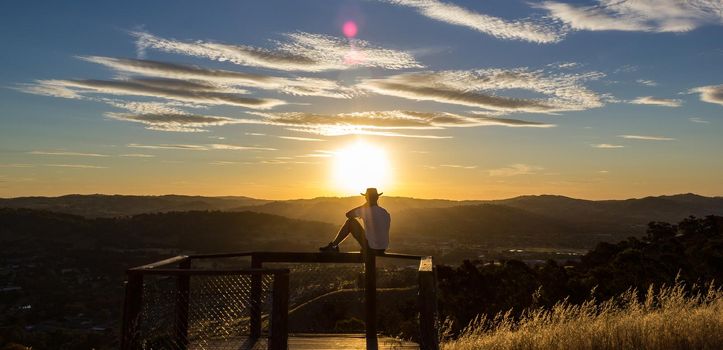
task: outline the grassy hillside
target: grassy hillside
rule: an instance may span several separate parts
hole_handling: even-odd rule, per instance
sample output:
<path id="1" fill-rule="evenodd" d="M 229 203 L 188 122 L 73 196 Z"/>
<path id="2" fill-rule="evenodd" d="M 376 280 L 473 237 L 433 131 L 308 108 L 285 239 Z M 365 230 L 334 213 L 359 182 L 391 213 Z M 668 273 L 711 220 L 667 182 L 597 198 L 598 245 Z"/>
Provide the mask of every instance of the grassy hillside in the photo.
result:
<path id="1" fill-rule="evenodd" d="M 578 305 L 572 305 L 563 301 L 550 308 L 537 308 L 526 311 L 520 319 L 514 319 L 508 314 L 500 314 L 492 318 L 481 318 L 471 323 L 458 338 L 445 341 L 442 346 L 442 350 L 494 349 L 498 350 L 601 349 L 629 349 L 652 350 L 683 349 L 720 349 L 723 345 L 723 291 L 712 287 L 692 293 L 687 292 L 683 285 L 679 284 L 672 287 L 664 287 L 658 290 L 650 288 L 641 300 L 634 290 L 600 303 L 594 300 Z"/>

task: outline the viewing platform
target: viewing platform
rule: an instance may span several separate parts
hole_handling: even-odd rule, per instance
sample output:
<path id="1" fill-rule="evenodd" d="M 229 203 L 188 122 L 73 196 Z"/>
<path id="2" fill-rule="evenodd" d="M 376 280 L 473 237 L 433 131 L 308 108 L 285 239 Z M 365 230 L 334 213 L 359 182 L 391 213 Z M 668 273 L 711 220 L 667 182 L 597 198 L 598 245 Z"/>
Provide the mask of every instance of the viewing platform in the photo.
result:
<path id="1" fill-rule="evenodd" d="M 392 253 L 368 254 L 357 252 L 344 253 L 290 252 L 245 252 L 233 253 L 182 255 L 127 270 L 127 280 L 121 342 L 121 350 L 156 349 L 412 349 L 439 350 L 436 286 L 436 277 L 432 257 Z M 345 332 L 305 332 L 289 333 L 290 313 L 297 326 L 314 329 L 312 322 L 317 316 L 303 314 L 321 304 L 322 310 L 333 310 L 333 301 L 340 298 L 350 305 L 347 309 L 359 307 L 365 333 L 358 334 Z M 301 293 L 307 284 L 335 277 L 333 273 L 315 272 L 310 278 L 290 287 L 290 278 L 294 278 L 293 265 L 328 264 L 357 264 L 364 267 L 357 281 L 357 287 L 331 291 L 315 291 L 318 295 L 307 296 Z M 402 302 L 403 297 L 415 292 L 414 316 L 399 322 L 416 324 L 413 334 L 404 340 L 378 335 L 378 294 L 384 292 L 390 295 L 386 305 Z M 377 288 L 377 259 L 414 262 L 417 277 L 414 285 L 403 288 Z M 286 267 L 269 267 L 269 265 L 286 264 Z"/>

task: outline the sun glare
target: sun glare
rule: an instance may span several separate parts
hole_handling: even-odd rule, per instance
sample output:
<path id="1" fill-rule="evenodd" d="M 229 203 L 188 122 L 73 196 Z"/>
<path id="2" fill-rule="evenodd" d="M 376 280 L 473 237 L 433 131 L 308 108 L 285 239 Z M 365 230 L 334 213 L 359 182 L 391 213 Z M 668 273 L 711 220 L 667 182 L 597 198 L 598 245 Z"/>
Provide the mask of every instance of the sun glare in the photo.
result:
<path id="1" fill-rule="evenodd" d="M 383 191 L 389 186 L 391 177 L 390 164 L 385 150 L 361 141 L 359 141 L 335 152 L 333 166 L 333 179 L 334 185 L 339 192 L 346 195 L 355 194 L 363 191 L 369 187 L 376 187 Z"/>

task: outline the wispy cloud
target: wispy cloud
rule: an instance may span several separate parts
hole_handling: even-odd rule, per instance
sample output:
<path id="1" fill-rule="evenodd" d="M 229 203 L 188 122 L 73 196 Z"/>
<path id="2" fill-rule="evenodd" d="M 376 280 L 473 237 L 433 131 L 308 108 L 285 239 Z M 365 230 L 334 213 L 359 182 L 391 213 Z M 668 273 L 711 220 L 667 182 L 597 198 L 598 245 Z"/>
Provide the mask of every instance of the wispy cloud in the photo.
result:
<path id="1" fill-rule="evenodd" d="M 696 123 L 707 124 L 711 123 L 707 120 L 705 120 L 701 118 L 697 117 L 693 117 L 689 118 L 690 121 Z"/>
<path id="2" fill-rule="evenodd" d="M 35 166 L 34 164 L 18 163 L 8 163 L 4 164 L 0 164 L 0 167 L 7 168 L 30 168 Z"/>
<path id="3" fill-rule="evenodd" d="M 513 164 L 506 167 L 495 169 L 488 170 L 489 176 L 502 177 L 508 177 L 522 175 L 529 175 L 534 174 L 539 171 L 545 169 L 541 167 L 524 164 L 519 163 L 517 164 Z"/>
<path id="4" fill-rule="evenodd" d="M 131 34 L 137 38 L 137 46 L 140 51 L 151 49 L 167 52 L 207 58 L 212 60 L 226 61 L 245 66 L 259 67 L 287 71 L 306 71 L 313 72 L 331 70 L 342 70 L 358 67 L 371 67 L 391 69 L 418 68 L 422 67 L 411 55 L 405 52 L 377 47 L 366 41 L 355 39 L 351 40 L 326 35 L 297 32 L 284 34 L 285 40 L 275 42 L 274 50 L 243 45 L 236 45 L 204 41 L 182 41 L 161 38 L 146 32 L 135 32 Z"/>
<path id="5" fill-rule="evenodd" d="M 121 113 L 105 113 L 107 117 L 117 120 L 127 121 L 145 124 L 147 129 L 154 130 L 178 132 L 200 132 L 207 131 L 204 127 L 244 123 L 248 121 L 220 116 L 194 115 L 181 113 L 153 114 L 142 114 L 138 115 Z"/>
<path id="6" fill-rule="evenodd" d="M 132 143 L 126 146 L 131 148 L 154 149 L 182 150 L 205 151 L 209 149 L 204 146 L 199 145 L 179 144 L 168 144 L 148 145 Z"/>
<path id="7" fill-rule="evenodd" d="M 242 146 L 226 144 L 209 144 L 211 145 L 207 145 L 210 149 L 217 150 L 248 150 L 271 151 L 275 151 L 278 149 L 274 148 L 254 146 Z"/>
<path id="8" fill-rule="evenodd" d="M 595 148 L 604 149 L 614 149 L 623 148 L 626 146 L 620 145 L 619 145 L 603 143 L 604 144 L 592 144 L 591 146 Z"/>
<path id="9" fill-rule="evenodd" d="M 650 96 L 642 96 L 644 97 L 639 97 L 629 102 L 635 104 L 650 105 L 654 105 L 668 107 L 680 107 L 682 104 L 682 100 L 678 99 L 673 99 L 661 98 Z"/>
<path id="10" fill-rule="evenodd" d="M 475 165 L 468 165 L 450 164 L 443 164 L 438 166 L 441 167 L 454 168 L 463 169 L 475 169 L 478 167 Z"/>
<path id="11" fill-rule="evenodd" d="M 141 158 L 150 158 L 157 157 L 154 155 L 145 154 L 137 153 L 133 153 L 129 154 L 121 154 L 118 156 L 122 157 Z"/>
<path id="12" fill-rule="evenodd" d="M 677 140 L 674 138 L 660 136 L 656 136 L 636 135 L 619 135 L 619 137 L 627 139 L 639 140 L 650 141 L 672 141 Z"/>
<path id="13" fill-rule="evenodd" d="M 88 169 L 106 169 L 109 167 L 92 165 L 80 164 L 44 164 L 44 166 L 51 167 L 73 168 Z"/>
<path id="14" fill-rule="evenodd" d="M 603 31 L 610 30 L 656 32 L 683 32 L 690 31 L 707 24 L 721 24 L 723 20 L 723 4 L 718 0 L 695 0 L 691 1 L 669 0 L 598 0 L 596 5 L 591 6 L 581 5 L 574 5 L 552 1 L 543 2 L 539 7 L 548 10 L 551 16 L 563 21 L 573 29 L 580 30 Z"/>
<path id="15" fill-rule="evenodd" d="M 132 148 L 155 149 L 180 150 L 202 151 L 215 150 L 225 150 L 244 151 L 248 150 L 265 151 L 274 151 L 277 149 L 273 148 L 254 146 L 244 146 L 225 144 L 210 144 L 202 145 L 180 144 L 168 144 L 148 145 L 132 143 L 126 146 Z"/>
<path id="16" fill-rule="evenodd" d="M 308 142 L 321 142 L 326 141 L 326 140 L 315 138 L 298 137 L 288 136 L 277 136 L 278 138 L 290 140 Z"/>
<path id="17" fill-rule="evenodd" d="M 472 11 L 456 5 L 435 0 L 381 0 L 388 3 L 412 8 L 421 14 L 432 19 L 454 25 L 462 26 L 501 39 L 520 40 L 537 43 L 552 43 L 560 41 L 565 35 L 564 28 L 549 20 L 543 19 L 525 19 L 512 21 Z"/>
<path id="18" fill-rule="evenodd" d="M 69 156 L 90 157 L 109 157 L 109 155 L 93 153 L 72 152 L 66 151 L 41 151 L 35 150 L 37 151 L 31 151 L 27 154 L 40 155 L 63 156 Z"/>
<path id="19" fill-rule="evenodd" d="M 700 100 L 706 102 L 716 104 L 723 105 L 723 84 L 719 85 L 715 85 L 698 87 L 691 90 L 691 92 L 700 93 Z"/>
<path id="20" fill-rule="evenodd" d="M 131 78 L 122 80 L 39 80 L 32 84 L 27 84 L 19 88 L 25 92 L 67 98 L 81 98 L 86 95 L 93 95 L 97 94 L 121 96 L 138 96 L 149 97 L 207 105 L 226 105 L 256 109 L 267 109 L 286 103 L 276 99 L 249 97 L 242 95 L 243 91 L 206 82 L 171 79 L 147 78 Z"/>
<path id="21" fill-rule="evenodd" d="M 400 74 L 383 78 L 365 79 L 357 86 L 371 92 L 415 100 L 426 100 L 444 103 L 476 107 L 488 110 L 506 112 L 526 112 L 549 113 L 564 111 L 581 110 L 603 106 L 602 97 L 581 85 L 582 82 L 597 79 L 605 75 L 595 72 L 583 74 L 552 74 L 541 71 L 532 71 L 526 68 L 517 69 L 493 69 L 462 71 L 421 72 Z M 548 98 L 538 99 L 498 96 L 495 91 L 524 90 L 545 95 Z"/>
<path id="22" fill-rule="evenodd" d="M 556 125 L 521 120 L 479 116 L 465 116 L 457 114 L 438 112 L 395 111 L 372 111 L 368 112 L 341 113 L 337 114 L 322 114 L 295 112 L 285 113 L 253 113 L 265 119 L 259 122 L 273 125 L 284 126 L 292 130 L 331 136 L 354 134 L 388 136 L 434 138 L 439 138 L 439 136 L 429 135 L 413 135 L 396 132 L 391 130 L 439 130 L 456 127 L 469 127 L 492 126 L 546 128 Z"/>
<path id="23" fill-rule="evenodd" d="M 652 80 L 641 79 L 637 79 L 636 82 L 642 85 L 653 87 L 658 85 L 658 83 Z"/>
<path id="24" fill-rule="evenodd" d="M 209 69 L 196 66 L 156 61 L 95 56 L 81 56 L 80 58 L 86 61 L 103 65 L 119 72 L 140 75 L 182 80 L 199 80 L 221 85 L 250 87 L 268 90 L 272 90 L 291 95 L 302 96 L 318 96 L 336 98 L 349 98 L 354 96 L 358 93 L 355 89 L 341 85 L 337 82 L 327 79 L 303 77 L 289 78 L 225 70 Z"/>

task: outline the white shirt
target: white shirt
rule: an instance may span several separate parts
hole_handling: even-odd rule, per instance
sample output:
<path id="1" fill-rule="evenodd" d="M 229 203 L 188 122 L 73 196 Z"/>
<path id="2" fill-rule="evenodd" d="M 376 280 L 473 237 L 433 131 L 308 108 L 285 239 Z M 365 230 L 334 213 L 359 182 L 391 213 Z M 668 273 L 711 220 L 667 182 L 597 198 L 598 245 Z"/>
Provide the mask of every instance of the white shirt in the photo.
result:
<path id="1" fill-rule="evenodd" d="M 352 215 L 362 219 L 369 247 L 373 249 L 387 249 L 389 244 L 389 232 L 391 220 L 390 215 L 384 208 L 377 206 L 372 206 L 364 205 L 352 210 Z"/>

